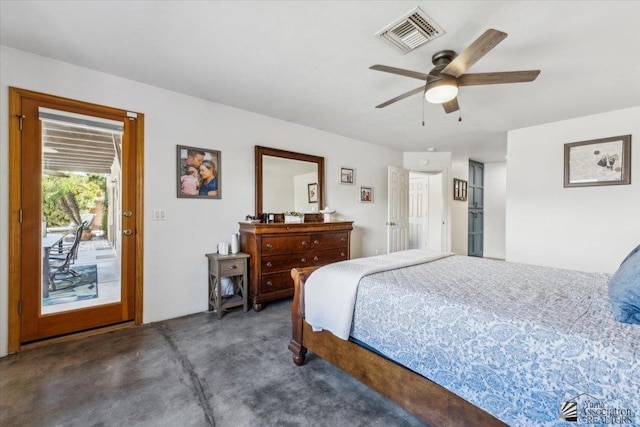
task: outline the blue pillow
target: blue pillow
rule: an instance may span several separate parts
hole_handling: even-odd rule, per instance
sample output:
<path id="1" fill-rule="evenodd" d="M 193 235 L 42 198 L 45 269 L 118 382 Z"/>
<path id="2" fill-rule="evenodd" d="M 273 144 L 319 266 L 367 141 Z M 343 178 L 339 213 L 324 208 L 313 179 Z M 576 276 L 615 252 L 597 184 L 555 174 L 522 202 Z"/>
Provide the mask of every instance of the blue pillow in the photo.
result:
<path id="1" fill-rule="evenodd" d="M 612 277 L 609 283 L 609 295 L 613 310 L 615 319 L 625 323 L 640 324 L 640 244 L 627 256 Z"/>

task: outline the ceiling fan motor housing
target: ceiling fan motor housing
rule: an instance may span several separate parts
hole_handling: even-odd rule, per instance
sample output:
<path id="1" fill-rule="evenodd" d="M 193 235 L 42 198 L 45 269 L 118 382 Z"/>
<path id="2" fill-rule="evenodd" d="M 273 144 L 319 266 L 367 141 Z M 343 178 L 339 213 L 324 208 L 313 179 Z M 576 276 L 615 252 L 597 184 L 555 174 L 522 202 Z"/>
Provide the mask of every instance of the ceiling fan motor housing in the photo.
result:
<path id="1" fill-rule="evenodd" d="M 435 67 L 428 73 L 433 76 L 437 76 L 441 78 L 453 78 L 452 76 L 440 75 L 440 72 L 456 57 L 456 53 L 451 50 L 445 50 L 435 53 L 432 57 L 432 62 Z M 426 82 L 432 81 L 438 79 L 430 78 Z"/>

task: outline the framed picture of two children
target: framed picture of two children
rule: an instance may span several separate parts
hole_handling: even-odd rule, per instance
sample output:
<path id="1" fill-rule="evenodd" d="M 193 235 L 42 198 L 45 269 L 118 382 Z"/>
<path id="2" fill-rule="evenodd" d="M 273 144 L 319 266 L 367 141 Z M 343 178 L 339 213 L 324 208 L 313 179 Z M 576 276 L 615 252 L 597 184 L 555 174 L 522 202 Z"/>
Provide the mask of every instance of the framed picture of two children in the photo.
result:
<path id="1" fill-rule="evenodd" d="M 196 198 L 221 199 L 221 182 L 220 178 L 221 164 L 221 152 L 215 150 L 177 145 L 177 197 L 182 198 Z"/>

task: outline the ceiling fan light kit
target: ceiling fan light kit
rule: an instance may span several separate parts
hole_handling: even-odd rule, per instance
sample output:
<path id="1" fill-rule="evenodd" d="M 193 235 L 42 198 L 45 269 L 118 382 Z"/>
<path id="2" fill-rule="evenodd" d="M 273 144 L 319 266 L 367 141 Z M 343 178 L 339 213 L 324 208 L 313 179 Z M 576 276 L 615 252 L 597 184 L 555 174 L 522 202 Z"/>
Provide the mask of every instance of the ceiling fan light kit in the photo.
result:
<path id="1" fill-rule="evenodd" d="M 456 97 L 458 93 L 458 87 L 455 80 L 451 79 L 442 79 L 429 82 L 426 84 L 425 98 L 429 103 L 441 104 L 450 101 Z"/>
<path id="2" fill-rule="evenodd" d="M 425 98 L 428 102 L 441 104 L 447 114 L 459 110 L 457 95 L 459 86 L 485 85 L 530 82 L 536 79 L 541 70 L 500 72 L 465 74 L 468 69 L 498 44 L 507 37 L 506 33 L 493 29 L 488 29 L 457 56 L 453 50 L 443 50 L 436 53 L 432 56 L 433 69 L 428 73 L 424 73 L 381 65 L 372 65 L 370 69 L 386 72 L 425 81 L 424 86 L 412 90 L 376 106 L 376 108 L 382 108 L 413 95 L 424 91 Z"/>

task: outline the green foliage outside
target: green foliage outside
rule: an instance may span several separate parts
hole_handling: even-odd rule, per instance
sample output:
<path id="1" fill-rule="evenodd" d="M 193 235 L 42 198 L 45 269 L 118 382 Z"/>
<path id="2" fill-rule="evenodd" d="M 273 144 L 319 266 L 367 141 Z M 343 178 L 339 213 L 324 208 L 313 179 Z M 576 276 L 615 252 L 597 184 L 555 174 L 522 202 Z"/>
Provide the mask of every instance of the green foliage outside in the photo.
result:
<path id="1" fill-rule="evenodd" d="M 68 192 L 74 195 L 81 215 L 89 212 L 94 206 L 94 202 L 96 197 L 101 194 L 106 194 L 106 178 L 100 175 L 94 174 L 84 175 L 74 174 L 70 174 L 66 176 L 43 176 L 42 185 L 42 193 L 43 221 L 46 221 L 48 227 L 56 227 L 67 226 L 72 220 L 65 212 L 61 206 L 61 201 Z"/>

